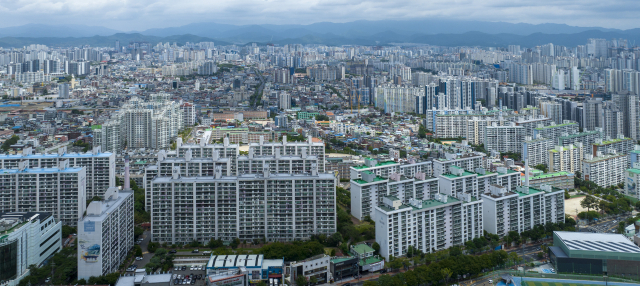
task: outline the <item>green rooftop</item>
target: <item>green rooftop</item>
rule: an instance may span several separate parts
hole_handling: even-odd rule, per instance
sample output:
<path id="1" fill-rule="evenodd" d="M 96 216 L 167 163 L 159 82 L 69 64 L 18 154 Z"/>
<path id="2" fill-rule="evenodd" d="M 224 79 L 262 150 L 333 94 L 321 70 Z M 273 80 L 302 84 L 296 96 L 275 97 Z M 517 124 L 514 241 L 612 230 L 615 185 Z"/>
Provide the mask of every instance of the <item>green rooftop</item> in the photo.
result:
<path id="1" fill-rule="evenodd" d="M 530 179 L 534 180 L 537 179 L 543 179 L 552 177 L 565 176 L 569 175 L 573 175 L 572 173 L 564 171 L 560 171 L 562 172 L 557 172 L 544 174 L 532 177 Z M 524 180 L 525 180 L 525 178 L 521 179 Z"/>
<path id="2" fill-rule="evenodd" d="M 539 128 L 535 128 L 535 130 L 539 130 L 553 128 L 557 128 L 571 125 L 575 125 L 578 123 L 564 123 L 562 124 L 552 125 Z"/>
<path id="3" fill-rule="evenodd" d="M 391 165 L 395 164 L 399 164 L 397 162 L 393 161 L 382 161 L 384 162 L 379 162 L 373 167 L 379 167 Z M 363 169 L 372 168 L 366 165 L 354 166 L 355 169 Z M 368 158 L 364 160 L 374 160 Z"/>
<path id="4" fill-rule="evenodd" d="M 423 200 L 422 202 L 422 206 L 421 208 L 417 208 L 409 205 L 411 207 L 415 210 L 417 210 L 431 208 L 443 205 L 445 205 L 445 203 L 442 202 L 437 200 Z M 459 200 L 450 196 L 448 196 L 447 202 L 446 204 L 458 202 L 459 202 Z"/>
<path id="5" fill-rule="evenodd" d="M 377 263 L 383 260 L 377 257 L 373 256 L 365 259 L 361 259 L 360 262 L 360 266 L 362 266 Z"/>
<path id="6" fill-rule="evenodd" d="M 598 131 L 586 131 L 588 132 L 583 132 L 572 134 L 565 136 L 561 136 L 558 138 L 563 139 L 570 139 L 585 136 L 589 135 L 593 135 L 599 133 Z"/>
<path id="7" fill-rule="evenodd" d="M 460 176 L 453 174 L 442 174 L 442 176 L 453 179 L 461 177 L 476 174 L 465 170 L 464 171 Z"/>
<path id="8" fill-rule="evenodd" d="M 520 192 L 516 191 L 518 190 L 511 191 L 519 195 L 519 197 L 522 197 L 531 195 L 542 192 L 541 190 L 538 190 L 534 188 L 530 187 L 529 188 L 529 192 L 528 194 Z"/>
<path id="9" fill-rule="evenodd" d="M 625 171 L 637 174 L 640 174 L 640 169 L 630 168 L 632 169 L 628 169 Z"/>
<path id="10" fill-rule="evenodd" d="M 592 144 L 594 145 L 604 145 L 616 143 L 624 141 L 631 140 L 630 138 L 617 139 L 616 137 L 616 139 L 612 139 L 607 141 L 602 141 L 602 143 L 601 144 L 595 143 Z"/>
<path id="11" fill-rule="evenodd" d="M 339 258 L 331 259 L 331 262 L 336 263 L 338 263 L 353 259 L 355 257 L 345 257 L 343 258 Z"/>
<path id="12" fill-rule="evenodd" d="M 93 130 L 98 129 L 102 129 L 102 125 L 92 125 L 91 128 Z"/>
<path id="13" fill-rule="evenodd" d="M 355 251 L 358 255 L 362 255 L 370 252 L 374 252 L 375 250 L 367 245 L 365 244 L 357 244 L 359 245 L 352 246 L 351 250 Z"/>

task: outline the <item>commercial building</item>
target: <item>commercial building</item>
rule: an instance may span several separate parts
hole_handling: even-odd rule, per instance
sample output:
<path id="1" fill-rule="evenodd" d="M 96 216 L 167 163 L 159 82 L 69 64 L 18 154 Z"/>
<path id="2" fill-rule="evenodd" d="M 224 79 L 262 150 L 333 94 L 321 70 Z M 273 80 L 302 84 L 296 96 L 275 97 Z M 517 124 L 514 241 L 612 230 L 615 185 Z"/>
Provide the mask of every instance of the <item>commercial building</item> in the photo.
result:
<path id="1" fill-rule="evenodd" d="M 503 236 L 507 235 L 509 231 L 516 231 L 521 234 L 524 231 L 531 230 L 536 225 L 544 225 L 548 223 L 555 223 L 564 222 L 565 217 L 564 208 L 564 190 L 551 188 L 553 187 L 546 185 L 539 189 L 523 186 L 518 187 L 516 191 L 510 191 L 505 187 L 498 185 L 492 185 L 490 193 L 480 195 L 482 199 L 483 219 L 483 227 L 487 232 Z"/>
<path id="2" fill-rule="evenodd" d="M 49 257 L 60 250 L 62 246 L 61 235 L 61 229 L 62 223 L 55 220 L 51 214 L 39 212 L 7 212 L 5 213 L 0 213 L 0 232 L 2 232 L 2 237 L 0 237 L 0 253 L 2 253 L 2 272 L 0 272 L 0 277 L 4 285 L 18 285 L 21 279 L 28 275 L 29 268 L 32 264 L 38 267 Z"/>
<path id="3" fill-rule="evenodd" d="M 3 187 L 0 191 L 0 212 L 44 212 L 52 214 L 55 219 L 69 226 L 76 226 L 86 208 L 86 167 L 69 167 L 69 159 L 59 162 L 57 168 L 28 168 L 28 161 L 24 160 L 19 163 L 17 168 L 0 170 L 0 183 Z"/>
<path id="4" fill-rule="evenodd" d="M 349 253 L 359 259 L 359 263 L 358 264 L 361 272 L 367 271 L 369 272 L 373 272 L 381 270 L 384 268 L 384 260 L 379 257 L 379 256 L 374 254 L 375 250 L 371 247 L 364 243 L 360 243 L 362 244 L 351 245 Z"/>
<path id="5" fill-rule="evenodd" d="M 380 255 L 387 259 L 391 256 L 396 257 L 406 255 L 409 245 L 425 253 L 429 253 L 459 245 L 463 245 L 466 241 L 481 237 L 483 233 L 483 221 L 482 201 L 465 194 L 458 199 L 442 194 L 437 194 L 434 200 L 418 200 L 410 199 L 410 204 L 403 204 L 401 200 L 392 196 L 382 198 L 383 204 L 374 207 L 374 219 L 376 223 L 376 242 L 381 246 Z"/>
<path id="6" fill-rule="evenodd" d="M 593 182 L 602 187 L 607 187 L 617 185 L 625 181 L 625 172 L 628 167 L 628 156 L 625 154 L 617 154 L 613 149 L 610 153 L 605 155 L 599 152 L 597 158 L 588 154 L 583 162 L 582 172 L 584 180 Z"/>
<path id="7" fill-rule="evenodd" d="M 637 277 L 640 273 L 640 248 L 622 234 L 591 233 L 588 235 L 578 232 L 553 231 L 553 246 L 548 247 L 548 252 L 551 262 L 558 273 L 572 273 L 594 275 L 623 276 Z"/>
<path id="8" fill-rule="evenodd" d="M 222 176 L 222 170 L 217 168 L 214 176 L 190 177 L 182 177 L 179 169 L 174 167 L 172 177 L 157 177 L 151 181 L 152 189 L 150 196 L 151 240 L 155 242 L 175 244 L 185 244 L 193 241 L 208 242 L 212 237 L 228 241 L 237 238 L 244 240 L 265 239 L 269 241 L 289 241 L 309 239 L 313 234 L 321 234 L 330 235 L 336 232 L 335 209 L 335 196 L 336 178 L 331 174 L 318 173 L 315 166 L 310 174 L 273 174 L 266 165 L 262 172 L 235 176 Z"/>
<path id="9" fill-rule="evenodd" d="M 348 257 L 340 257 L 332 258 L 330 262 L 330 268 L 331 274 L 333 278 L 336 282 L 341 281 L 345 278 L 350 278 L 354 276 L 359 274 L 359 267 L 358 265 L 359 261 L 357 257 L 346 256 Z"/>
<path id="10" fill-rule="evenodd" d="M 133 192 L 128 190 L 123 191 L 116 187 L 111 187 L 105 194 L 104 201 L 92 201 L 87 208 L 86 215 L 78 221 L 78 251 L 77 255 L 78 263 L 78 279 L 88 280 L 91 276 L 96 277 L 116 272 L 127 256 L 134 244 L 134 203 Z"/>
<path id="11" fill-rule="evenodd" d="M 115 186 L 115 153 L 102 152 L 100 146 L 96 146 L 88 153 L 66 153 L 67 148 L 63 147 L 59 148 L 57 153 L 33 153 L 31 147 L 24 148 L 21 154 L 0 154 L 0 169 L 17 169 L 20 161 L 28 161 L 28 168 L 57 168 L 61 162 L 68 160 L 71 167 L 84 167 L 86 171 L 86 197 L 89 198 L 96 196 L 102 197 L 108 188 Z"/>
<path id="12" fill-rule="evenodd" d="M 209 277 L 214 277 L 222 273 L 229 273 L 229 271 L 236 271 L 247 272 L 248 274 L 249 283 L 253 285 L 258 283 L 261 281 L 269 281 L 269 279 L 273 279 L 277 280 L 279 285 L 283 284 L 284 259 L 264 259 L 264 255 L 259 254 L 257 255 L 212 255 L 209 260 L 206 266 L 206 275 Z M 231 284 L 234 285 L 247 285 L 245 284 Z M 212 284 L 223 286 L 225 284 Z"/>
<path id="13" fill-rule="evenodd" d="M 307 281 L 310 281 L 313 276 L 319 284 L 329 283 L 331 279 L 330 266 L 330 257 L 325 254 L 320 254 L 301 261 L 293 261 L 288 265 L 289 270 L 288 272 L 292 281 L 296 281 L 297 277 L 302 276 L 306 277 Z"/>

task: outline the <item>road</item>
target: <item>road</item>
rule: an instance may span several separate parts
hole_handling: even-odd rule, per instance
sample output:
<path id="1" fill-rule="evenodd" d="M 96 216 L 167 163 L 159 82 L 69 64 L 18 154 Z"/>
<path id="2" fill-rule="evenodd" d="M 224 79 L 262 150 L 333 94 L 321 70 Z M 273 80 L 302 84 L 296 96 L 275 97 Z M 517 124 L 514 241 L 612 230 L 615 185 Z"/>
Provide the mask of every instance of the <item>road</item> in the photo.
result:
<path id="1" fill-rule="evenodd" d="M 615 231 L 618 225 L 619 221 L 617 218 L 609 218 L 584 226 L 580 226 L 580 231 L 589 231 L 597 233 L 615 233 Z M 622 218 L 625 219 L 627 218 Z"/>
<path id="2" fill-rule="evenodd" d="M 252 67 L 252 68 L 254 72 L 260 79 L 260 85 L 258 88 L 258 93 L 261 97 L 263 91 L 265 80 L 261 72 L 254 67 Z M 256 107 L 257 103 L 261 101 L 261 98 L 259 98 L 254 102 L 254 106 L 252 107 Z"/>

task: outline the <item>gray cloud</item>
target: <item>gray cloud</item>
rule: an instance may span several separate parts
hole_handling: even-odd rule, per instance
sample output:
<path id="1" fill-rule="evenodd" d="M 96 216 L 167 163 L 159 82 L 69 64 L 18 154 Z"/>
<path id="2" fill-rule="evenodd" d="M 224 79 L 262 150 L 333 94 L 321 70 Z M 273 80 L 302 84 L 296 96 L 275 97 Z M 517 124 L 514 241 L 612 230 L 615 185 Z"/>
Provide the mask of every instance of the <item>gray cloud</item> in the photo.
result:
<path id="1" fill-rule="evenodd" d="M 640 22 L 637 15 L 640 10 L 640 1 L 634 0 L 534 0 L 403 0 L 393 1 L 371 0 L 214 0 L 14 0 L 0 0 L 0 26 L 5 27 L 34 23 L 49 24 L 79 24 L 106 27 L 126 31 L 183 25 L 196 22 L 213 22 L 235 24 L 307 24 L 324 21 L 335 22 L 348 22 L 356 20 L 374 20 L 391 19 L 398 20 L 414 18 L 432 18 L 436 17 L 465 20 L 497 21 L 538 24 L 543 23 L 560 23 L 578 26 L 595 26 L 624 29 L 640 27 Z"/>

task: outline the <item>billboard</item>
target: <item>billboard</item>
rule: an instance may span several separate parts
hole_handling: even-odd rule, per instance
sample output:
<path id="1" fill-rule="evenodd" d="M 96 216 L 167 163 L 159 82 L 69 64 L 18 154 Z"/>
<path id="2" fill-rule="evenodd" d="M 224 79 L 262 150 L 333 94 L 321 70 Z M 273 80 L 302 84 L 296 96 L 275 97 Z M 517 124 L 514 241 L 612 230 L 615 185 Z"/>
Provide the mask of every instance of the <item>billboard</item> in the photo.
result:
<path id="1" fill-rule="evenodd" d="M 87 279 L 93 276 L 98 276 L 102 275 L 102 230 L 100 221 L 81 221 L 78 225 L 78 279 Z"/>

